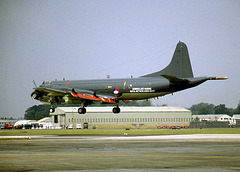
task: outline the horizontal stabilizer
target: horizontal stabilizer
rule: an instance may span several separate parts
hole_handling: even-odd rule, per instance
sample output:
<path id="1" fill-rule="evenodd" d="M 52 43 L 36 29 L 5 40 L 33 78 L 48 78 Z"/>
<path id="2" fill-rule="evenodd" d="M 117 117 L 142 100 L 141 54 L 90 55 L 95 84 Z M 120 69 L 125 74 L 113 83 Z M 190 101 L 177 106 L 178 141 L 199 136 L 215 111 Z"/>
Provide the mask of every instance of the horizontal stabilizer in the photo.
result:
<path id="1" fill-rule="evenodd" d="M 190 81 L 188 79 L 184 79 L 169 75 L 163 74 L 161 76 L 169 80 L 170 82 L 175 83 L 187 83 Z"/>

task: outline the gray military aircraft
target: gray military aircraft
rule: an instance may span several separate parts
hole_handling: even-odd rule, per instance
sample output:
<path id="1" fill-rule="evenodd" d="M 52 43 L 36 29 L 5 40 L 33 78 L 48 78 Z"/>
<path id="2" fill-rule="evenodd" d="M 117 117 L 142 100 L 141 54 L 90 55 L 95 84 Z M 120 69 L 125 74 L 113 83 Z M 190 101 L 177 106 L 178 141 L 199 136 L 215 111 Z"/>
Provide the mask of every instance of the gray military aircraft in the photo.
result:
<path id="1" fill-rule="evenodd" d="M 119 113 L 120 111 L 118 104 L 120 100 L 124 101 L 135 100 L 148 99 L 162 96 L 193 87 L 194 87 L 208 80 L 216 80 L 227 79 L 227 77 L 194 77 L 193 74 L 187 47 L 184 43 L 179 41 L 177 45 L 171 61 L 167 67 L 160 71 L 142 76 L 137 78 L 115 79 L 86 80 L 51 81 L 42 83 L 39 87 L 33 88 L 36 90 L 31 95 L 32 98 L 43 102 L 48 102 L 51 104 L 50 113 L 54 112 L 53 104 L 55 103 L 59 104 L 63 103 L 70 104 L 80 104 L 78 111 L 79 114 L 85 114 L 87 105 L 91 104 L 96 101 L 101 101 L 99 102 L 114 104 L 113 113 Z"/>

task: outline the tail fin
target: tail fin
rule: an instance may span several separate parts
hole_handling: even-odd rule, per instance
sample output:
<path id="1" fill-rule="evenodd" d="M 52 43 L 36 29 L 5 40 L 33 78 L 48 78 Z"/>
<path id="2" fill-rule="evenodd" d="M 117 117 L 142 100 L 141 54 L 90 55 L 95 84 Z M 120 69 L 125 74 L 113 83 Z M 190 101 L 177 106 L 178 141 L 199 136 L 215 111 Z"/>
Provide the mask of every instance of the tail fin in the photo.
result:
<path id="1" fill-rule="evenodd" d="M 171 61 L 169 65 L 167 67 L 160 71 L 146 75 L 142 76 L 145 77 L 158 77 L 164 74 L 181 78 L 188 78 L 193 77 L 193 74 L 191 64 L 189 57 L 187 46 L 182 42 L 179 41 L 179 42 L 177 45 Z"/>

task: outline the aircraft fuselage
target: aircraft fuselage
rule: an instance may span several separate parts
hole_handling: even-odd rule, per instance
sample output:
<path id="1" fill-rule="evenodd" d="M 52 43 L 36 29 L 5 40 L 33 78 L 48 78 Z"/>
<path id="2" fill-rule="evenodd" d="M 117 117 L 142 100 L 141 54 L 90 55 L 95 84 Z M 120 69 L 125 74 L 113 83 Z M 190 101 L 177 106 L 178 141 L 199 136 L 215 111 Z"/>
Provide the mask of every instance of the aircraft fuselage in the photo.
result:
<path id="1" fill-rule="evenodd" d="M 167 79 L 163 77 L 142 77 L 138 78 L 116 79 L 87 80 L 83 80 L 63 81 L 54 81 L 44 82 L 40 87 L 48 88 L 53 89 L 59 89 L 67 91 L 71 91 L 74 89 L 77 93 L 79 89 L 81 92 L 85 92 L 82 90 L 86 90 L 86 94 L 91 94 L 94 96 L 110 96 L 115 97 L 114 91 L 115 87 L 119 89 L 118 100 L 136 100 L 147 99 L 166 95 L 178 91 L 196 86 L 204 82 L 209 79 L 207 77 L 191 78 L 186 78 L 190 82 L 178 83 L 172 83 Z"/>

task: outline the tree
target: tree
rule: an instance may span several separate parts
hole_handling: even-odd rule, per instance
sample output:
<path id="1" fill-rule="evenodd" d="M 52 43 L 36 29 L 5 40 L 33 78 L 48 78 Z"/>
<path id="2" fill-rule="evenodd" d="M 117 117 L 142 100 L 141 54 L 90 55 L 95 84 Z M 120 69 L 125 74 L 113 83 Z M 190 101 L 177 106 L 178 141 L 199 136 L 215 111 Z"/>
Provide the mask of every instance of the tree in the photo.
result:
<path id="1" fill-rule="evenodd" d="M 33 105 L 35 106 L 30 107 L 26 110 L 24 115 L 24 119 L 31 120 L 38 120 L 49 116 L 49 112 L 50 106 L 48 105 L 37 105 L 39 106 Z"/>
<path id="2" fill-rule="evenodd" d="M 236 114 L 240 114 L 240 100 L 239 103 L 237 107 L 234 112 Z"/>
<path id="3" fill-rule="evenodd" d="M 214 110 L 215 108 L 215 114 L 230 114 L 230 110 L 229 112 L 228 108 L 226 108 L 225 104 L 222 104 L 215 106 Z"/>
<path id="4" fill-rule="evenodd" d="M 200 118 L 198 117 L 196 117 L 192 120 L 195 121 L 200 121 Z"/>
<path id="5" fill-rule="evenodd" d="M 192 113 L 197 115 L 198 114 L 214 114 L 215 112 L 214 108 L 216 107 L 212 104 L 204 103 L 202 101 L 202 103 L 194 105 L 191 106 L 190 109 L 192 112 Z"/>

